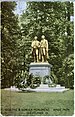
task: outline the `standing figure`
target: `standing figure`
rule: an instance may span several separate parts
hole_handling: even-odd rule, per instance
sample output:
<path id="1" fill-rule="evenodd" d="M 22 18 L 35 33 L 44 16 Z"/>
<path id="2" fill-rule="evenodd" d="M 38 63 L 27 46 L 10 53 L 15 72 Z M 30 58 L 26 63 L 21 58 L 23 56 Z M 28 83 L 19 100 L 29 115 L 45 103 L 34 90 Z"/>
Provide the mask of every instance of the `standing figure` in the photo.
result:
<path id="1" fill-rule="evenodd" d="M 42 39 L 40 43 L 41 49 L 41 56 L 42 62 L 47 62 L 48 54 L 48 41 L 46 40 L 44 35 L 41 36 Z"/>
<path id="2" fill-rule="evenodd" d="M 34 62 L 39 62 L 39 51 L 40 43 L 37 39 L 37 36 L 35 36 L 34 39 L 34 41 L 32 41 L 32 46 L 31 44 L 32 49 L 32 53 L 34 60 Z"/>

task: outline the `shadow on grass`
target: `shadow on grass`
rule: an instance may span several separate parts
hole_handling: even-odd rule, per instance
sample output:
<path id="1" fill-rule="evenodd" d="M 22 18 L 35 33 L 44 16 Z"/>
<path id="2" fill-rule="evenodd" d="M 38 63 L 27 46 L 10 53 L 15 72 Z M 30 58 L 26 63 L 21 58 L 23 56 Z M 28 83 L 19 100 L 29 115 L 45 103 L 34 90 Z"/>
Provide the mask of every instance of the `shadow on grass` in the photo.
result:
<path id="1" fill-rule="evenodd" d="M 33 93 L 37 91 L 24 90 L 19 90 L 21 91 L 17 91 L 17 93 Z"/>

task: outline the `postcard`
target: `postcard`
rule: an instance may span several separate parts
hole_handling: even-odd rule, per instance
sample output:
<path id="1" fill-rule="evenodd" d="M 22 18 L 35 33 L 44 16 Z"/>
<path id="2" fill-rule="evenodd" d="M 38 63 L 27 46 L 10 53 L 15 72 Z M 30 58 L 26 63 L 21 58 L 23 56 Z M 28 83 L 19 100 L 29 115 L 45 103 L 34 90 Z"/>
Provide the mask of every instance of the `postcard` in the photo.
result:
<path id="1" fill-rule="evenodd" d="M 57 0 L 1 0 L 1 90 L 0 88 L 1 96 L 1 116 L 73 116 L 74 114 L 74 5 L 75 5 L 73 0 L 61 0 L 63 1 Z"/>

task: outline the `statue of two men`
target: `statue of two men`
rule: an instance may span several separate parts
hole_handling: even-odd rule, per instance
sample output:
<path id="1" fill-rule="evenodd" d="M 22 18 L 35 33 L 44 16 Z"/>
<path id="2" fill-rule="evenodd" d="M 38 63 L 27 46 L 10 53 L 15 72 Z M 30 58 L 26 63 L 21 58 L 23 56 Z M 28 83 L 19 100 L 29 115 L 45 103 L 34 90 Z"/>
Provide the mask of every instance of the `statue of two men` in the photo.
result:
<path id="1" fill-rule="evenodd" d="M 44 35 L 41 36 L 42 39 L 40 43 L 37 39 L 37 36 L 34 37 L 34 41 L 32 41 L 32 46 L 31 44 L 32 48 L 32 53 L 34 60 L 34 62 L 39 62 L 39 61 L 43 62 L 47 62 L 48 56 L 48 41 L 46 40 Z"/>

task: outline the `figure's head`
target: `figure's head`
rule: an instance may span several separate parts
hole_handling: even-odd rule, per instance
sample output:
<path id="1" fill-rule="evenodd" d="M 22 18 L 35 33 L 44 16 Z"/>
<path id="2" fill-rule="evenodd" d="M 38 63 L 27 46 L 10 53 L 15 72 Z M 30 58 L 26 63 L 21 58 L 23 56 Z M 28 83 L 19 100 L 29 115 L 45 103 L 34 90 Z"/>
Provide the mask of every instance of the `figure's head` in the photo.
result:
<path id="1" fill-rule="evenodd" d="M 45 36 L 43 35 L 40 37 L 43 39 L 45 39 Z"/>
<path id="2" fill-rule="evenodd" d="M 37 36 L 35 36 L 34 39 L 37 40 Z"/>

